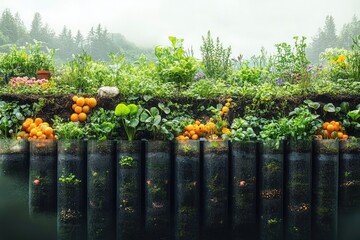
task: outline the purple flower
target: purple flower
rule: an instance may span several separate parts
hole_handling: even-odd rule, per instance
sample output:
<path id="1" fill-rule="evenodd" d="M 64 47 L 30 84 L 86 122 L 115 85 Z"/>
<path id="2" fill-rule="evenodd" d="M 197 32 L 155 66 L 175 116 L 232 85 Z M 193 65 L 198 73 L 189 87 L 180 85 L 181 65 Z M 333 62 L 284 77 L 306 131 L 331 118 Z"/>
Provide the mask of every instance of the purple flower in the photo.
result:
<path id="1" fill-rule="evenodd" d="M 278 79 L 276 83 L 276 84 L 281 85 L 285 82 L 281 79 Z"/>

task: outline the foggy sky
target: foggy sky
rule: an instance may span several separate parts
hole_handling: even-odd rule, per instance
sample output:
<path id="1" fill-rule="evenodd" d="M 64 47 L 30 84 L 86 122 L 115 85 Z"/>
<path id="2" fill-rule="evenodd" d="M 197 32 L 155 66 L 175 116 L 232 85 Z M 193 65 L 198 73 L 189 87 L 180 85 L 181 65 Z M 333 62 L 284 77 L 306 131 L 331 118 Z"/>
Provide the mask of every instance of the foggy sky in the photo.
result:
<path id="1" fill-rule="evenodd" d="M 198 56 L 202 37 L 210 30 L 213 37 L 219 36 L 225 46 L 232 46 L 233 56 L 237 56 L 241 53 L 248 57 L 254 54 L 258 54 L 263 45 L 269 52 L 274 50 L 273 45 L 282 42 L 292 42 L 292 36 L 307 36 L 309 44 L 311 39 L 324 24 L 327 15 L 333 15 L 338 32 L 344 24 L 350 22 L 354 15 L 360 18 L 360 0 L 184 0 L 178 1 L 170 0 L 53 0 L 0 0 L 0 12 L 7 8 L 13 13 L 19 12 L 21 18 L 29 29 L 35 12 L 39 12 L 44 23 L 48 23 L 50 27 L 58 34 L 65 25 L 72 30 L 74 35 L 79 28 L 85 37 L 91 27 L 100 24 L 108 29 L 108 31 L 122 33 L 126 38 L 139 46 L 150 47 L 169 44 L 167 37 L 171 35 L 184 38 L 184 44 L 186 48 L 192 47 Z"/>

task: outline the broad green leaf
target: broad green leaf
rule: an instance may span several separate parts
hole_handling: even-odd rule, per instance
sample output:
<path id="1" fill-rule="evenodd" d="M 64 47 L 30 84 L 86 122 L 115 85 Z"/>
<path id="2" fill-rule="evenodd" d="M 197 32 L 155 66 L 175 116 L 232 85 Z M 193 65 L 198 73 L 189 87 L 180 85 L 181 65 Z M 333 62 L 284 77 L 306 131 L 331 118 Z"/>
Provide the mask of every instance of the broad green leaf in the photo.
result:
<path id="1" fill-rule="evenodd" d="M 309 107 L 314 109 L 316 110 L 320 107 L 320 103 L 311 101 L 312 100 L 306 99 L 308 100 L 304 100 L 304 103 L 308 105 Z"/>
<path id="2" fill-rule="evenodd" d="M 157 115 L 154 120 L 154 125 L 159 125 L 161 121 L 161 116 L 159 115 Z"/>
<path id="3" fill-rule="evenodd" d="M 130 104 L 127 106 L 130 110 L 130 115 L 132 115 L 136 114 L 138 110 L 138 106 L 134 104 Z"/>
<path id="4" fill-rule="evenodd" d="M 138 126 L 139 122 L 139 120 L 137 119 L 132 119 L 130 122 L 129 127 L 134 128 L 136 128 Z"/>
<path id="5" fill-rule="evenodd" d="M 152 116 L 156 116 L 160 114 L 158 109 L 156 107 L 152 107 L 150 110 L 150 111 L 152 115 Z"/>
<path id="6" fill-rule="evenodd" d="M 345 113 L 349 112 L 350 107 L 349 106 L 349 102 L 342 102 L 340 105 L 341 111 Z"/>
<path id="7" fill-rule="evenodd" d="M 143 111 L 140 116 L 140 120 L 141 122 L 145 122 L 146 120 L 149 116 L 149 114 L 147 112 Z"/>
<path id="8" fill-rule="evenodd" d="M 335 112 L 335 106 L 331 103 L 327 103 L 329 104 L 324 105 L 324 111 L 329 112 Z"/>
<path id="9" fill-rule="evenodd" d="M 146 102 L 153 98 L 153 96 L 149 95 L 144 95 L 143 98 Z"/>
<path id="10" fill-rule="evenodd" d="M 117 105 L 115 109 L 115 115 L 118 116 L 123 117 L 127 116 L 130 112 L 130 110 L 125 104 L 121 103 Z"/>
<path id="11" fill-rule="evenodd" d="M 357 121 L 360 117 L 360 110 L 355 110 L 348 112 L 348 114 L 347 114 L 353 121 Z"/>

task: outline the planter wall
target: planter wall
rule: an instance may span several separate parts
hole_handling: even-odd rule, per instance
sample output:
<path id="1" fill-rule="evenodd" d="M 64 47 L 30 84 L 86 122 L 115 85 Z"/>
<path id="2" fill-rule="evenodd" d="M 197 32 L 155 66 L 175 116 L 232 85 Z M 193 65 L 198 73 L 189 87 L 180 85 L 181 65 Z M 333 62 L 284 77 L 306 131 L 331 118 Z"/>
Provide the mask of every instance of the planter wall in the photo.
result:
<path id="1" fill-rule="evenodd" d="M 338 183 L 339 161 L 339 141 L 331 140 L 314 141 L 313 176 L 313 230 L 312 232 L 315 239 L 337 239 L 337 229 L 338 221 L 337 223 L 338 207 Z"/>
<path id="2" fill-rule="evenodd" d="M 171 229 L 170 220 L 170 174 L 171 156 L 170 151 L 171 147 L 170 142 L 150 141 L 147 144 L 145 174 L 145 226 L 148 239 L 165 239 L 169 238 Z"/>
<path id="3" fill-rule="evenodd" d="M 360 231 L 358 227 L 360 222 L 360 140 L 348 140 L 340 142 L 340 147 L 339 166 L 340 170 L 339 175 L 339 185 L 340 183 L 339 192 L 339 231 L 342 239 L 349 239 L 354 236 L 360 240 Z"/>
<path id="4" fill-rule="evenodd" d="M 37 213 L 49 213 L 56 214 L 57 194 L 57 141 L 51 140 L 31 140 L 30 143 L 30 153 L 29 176 L 29 208 L 31 217 Z"/>
<path id="5" fill-rule="evenodd" d="M 355 140 L 342 141 L 326 140 L 310 142 L 290 142 L 285 145 L 270 140 L 262 143 L 215 141 L 208 142 L 198 141 L 178 142 L 173 146 L 171 142 L 151 141 L 118 142 L 106 141 L 70 141 L 34 140 L 29 142 L 5 141 L 0 143 L 1 176 L 9 179 L 22 178 L 21 169 L 29 167 L 29 212 L 32 217 L 44 216 L 47 222 L 47 230 L 58 234 L 58 239 L 74 239 L 78 238 L 101 239 L 284 239 L 335 239 L 338 234 L 341 239 L 359 239 L 360 198 L 359 193 L 360 174 L 359 141 Z M 20 171 L 11 172 L 15 167 Z M 58 229 L 56 227 L 56 212 Z M 26 163 L 29 156 L 29 165 Z"/>
<path id="6" fill-rule="evenodd" d="M 58 158 L 57 175 L 58 179 L 57 208 L 57 216 L 58 238 L 66 240 L 71 239 L 79 239 L 86 235 L 86 176 L 86 159 L 85 142 L 78 140 L 60 140 L 58 143 Z"/>
<path id="7" fill-rule="evenodd" d="M 311 239 L 311 214 L 312 170 L 312 141 L 291 141 L 286 143 L 285 168 L 285 202 L 284 206 L 286 206 L 285 211 L 285 228 L 286 239 L 300 240 Z"/>
<path id="8" fill-rule="evenodd" d="M 117 148 L 117 157 L 116 161 L 117 169 L 117 183 L 116 187 L 117 191 L 116 195 L 117 203 L 116 201 L 117 213 L 116 219 L 117 225 L 117 239 L 121 240 L 124 239 L 137 239 L 141 238 L 142 227 L 141 202 L 141 181 L 142 147 L 142 143 L 139 141 L 119 141 Z"/>
<path id="9" fill-rule="evenodd" d="M 110 240 L 115 238 L 115 200 L 115 178 L 116 150 L 114 141 L 101 141 L 89 140 L 87 147 L 87 226 L 88 240 Z"/>
<path id="10" fill-rule="evenodd" d="M 260 201 L 259 205 L 260 217 L 260 239 L 283 239 L 283 194 L 284 190 L 283 185 L 283 162 L 284 158 L 283 147 L 283 143 L 273 140 L 267 141 L 260 144 L 260 156 L 259 167 L 260 171 L 259 188 L 259 195 Z"/>
<path id="11" fill-rule="evenodd" d="M 177 143 L 175 150 L 175 184 L 174 182 L 175 190 L 175 208 L 174 212 L 175 222 L 174 227 L 175 239 L 182 240 L 186 239 L 191 240 L 199 239 L 200 229 L 199 201 L 200 193 L 200 176 L 199 172 L 200 166 L 200 142 L 197 141 L 189 142 L 182 141 Z"/>
<path id="12" fill-rule="evenodd" d="M 257 146 L 256 142 L 233 142 L 231 147 L 232 153 L 231 169 L 230 174 L 232 199 L 231 214 L 233 238 L 238 239 L 238 238 L 245 239 L 254 239 L 258 236 L 256 235 L 257 225 L 256 192 L 257 158 Z"/>
<path id="13" fill-rule="evenodd" d="M 213 141 L 209 142 L 204 142 L 203 164 L 202 168 L 203 174 L 203 190 L 202 194 L 203 200 L 202 220 L 203 222 L 202 237 L 206 239 L 219 239 L 220 236 L 224 237 L 228 232 L 228 200 L 229 202 L 228 193 L 228 160 L 229 154 L 227 141 Z"/>

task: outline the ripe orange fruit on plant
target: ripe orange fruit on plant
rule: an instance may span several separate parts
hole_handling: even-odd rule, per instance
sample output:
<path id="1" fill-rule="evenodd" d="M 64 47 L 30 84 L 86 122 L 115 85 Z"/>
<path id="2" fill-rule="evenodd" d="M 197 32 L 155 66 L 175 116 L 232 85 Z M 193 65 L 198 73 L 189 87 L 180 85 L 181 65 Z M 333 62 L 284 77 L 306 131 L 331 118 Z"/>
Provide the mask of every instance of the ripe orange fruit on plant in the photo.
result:
<path id="1" fill-rule="evenodd" d="M 341 139 L 347 140 L 348 139 L 348 135 L 347 134 L 343 134 L 343 138 Z"/>
<path id="2" fill-rule="evenodd" d="M 89 107 L 92 108 L 96 107 L 97 103 L 96 99 L 94 98 L 89 98 L 88 103 Z"/>
<path id="3" fill-rule="evenodd" d="M 50 127 L 46 127 L 44 131 L 45 134 L 49 136 L 49 135 L 53 134 L 53 129 Z"/>
<path id="4" fill-rule="evenodd" d="M 87 117 L 86 113 L 82 112 L 78 114 L 78 117 L 79 121 L 83 122 L 86 121 Z"/>
<path id="5" fill-rule="evenodd" d="M 40 118 L 36 118 L 35 120 L 35 124 L 38 126 L 44 121 Z"/>
<path id="6" fill-rule="evenodd" d="M 327 130 L 329 133 L 330 135 L 334 130 L 335 129 L 334 125 L 330 124 L 327 126 Z"/>
<path id="7" fill-rule="evenodd" d="M 339 139 L 343 139 L 343 135 L 345 135 L 341 132 L 338 132 L 337 135 Z"/>
<path id="8" fill-rule="evenodd" d="M 76 95 L 72 97 L 72 100 L 76 103 L 78 99 L 78 95 L 77 97 Z"/>
<path id="9" fill-rule="evenodd" d="M 195 123 L 196 125 L 200 125 L 200 121 L 198 120 L 196 120 Z"/>
<path id="10" fill-rule="evenodd" d="M 82 112 L 86 113 L 86 114 L 90 112 L 90 107 L 88 105 L 84 105 L 82 109 Z"/>
<path id="11" fill-rule="evenodd" d="M 324 122 L 323 125 L 323 129 L 326 130 L 328 125 L 329 125 L 329 122 Z"/>
<path id="12" fill-rule="evenodd" d="M 73 122 L 78 122 L 79 121 L 78 114 L 77 113 L 73 113 L 70 117 L 70 120 Z"/>
<path id="13" fill-rule="evenodd" d="M 81 107 L 85 104 L 85 99 L 83 97 L 79 97 L 76 102 L 77 105 Z"/>
<path id="14" fill-rule="evenodd" d="M 74 111 L 76 112 L 74 113 L 78 113 L 78 114 L 82 112 L 83 108 L 79 106 L 76 106 Z"/>
<path id="15" fill-rule="evenodd" d="M 85 98 L 85 105 L 88 105 L 89 103 L 89 98 Z"/>
<path id="16" fill-rule="evenodd" d="M 199 138 L 197 134 L 195 134 L 191 136 L 191 139 L 194 140 L 198 140 L 198 138 Z"/>
<path id="17" fill-rule="evenodd" d="M 72 108 L 75 112 L 75 108 L 77 107 L 77 104 L 75 102 L 72 106 Z"/>
<path id="18" fill-rule="evenodd" d="M 226 106 L 225 105 L 222 109 L 222 112 L 226 113 L 229 112 L 229 108 Z"/>

